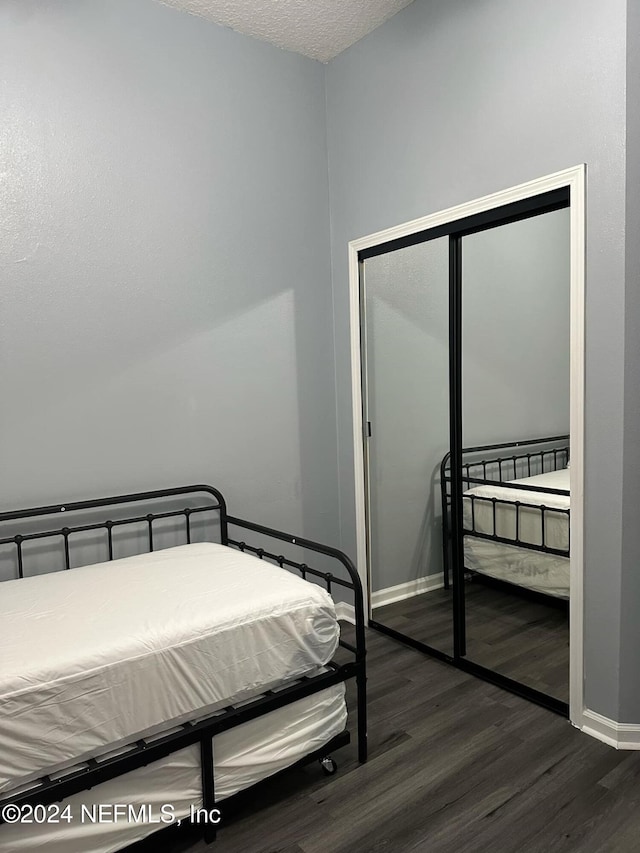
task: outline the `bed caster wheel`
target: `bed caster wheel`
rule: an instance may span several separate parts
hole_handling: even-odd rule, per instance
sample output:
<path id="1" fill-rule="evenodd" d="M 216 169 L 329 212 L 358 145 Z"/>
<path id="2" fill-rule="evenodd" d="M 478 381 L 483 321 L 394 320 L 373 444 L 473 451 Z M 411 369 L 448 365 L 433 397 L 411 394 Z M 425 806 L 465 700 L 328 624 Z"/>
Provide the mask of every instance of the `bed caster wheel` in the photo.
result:
<path id="1" fill-rule="evenodd" d="M 338 768 L 336 762 L 330 757 L 325 757 L 319 760 L 320 764 L 325 775 L 330 776 L 336 774 Z"/>

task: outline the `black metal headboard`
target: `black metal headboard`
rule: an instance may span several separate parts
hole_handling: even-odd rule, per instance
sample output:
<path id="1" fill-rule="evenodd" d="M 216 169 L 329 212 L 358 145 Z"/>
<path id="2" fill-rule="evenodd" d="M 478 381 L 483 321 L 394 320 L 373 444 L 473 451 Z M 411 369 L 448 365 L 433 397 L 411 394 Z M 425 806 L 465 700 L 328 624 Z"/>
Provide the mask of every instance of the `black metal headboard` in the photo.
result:
<path id="1" fill-rule="evenodd" d="M 205 513 L 216 513 L 219 526 L 219 539 L 223 545 L 228 542 L 226 503 L 221 493 L 209 485 L 192 485 L 162 490 L 152 491 L 11 511 L 0 513 L 0 547 L 12 547 L 15 564 L 15 573 L 19 579 L 29 575 L 28 556 L 25 551 L 29 542 L 62 546 L 64 569 L 71 569 L 73 548 L 81 534 L 104 531 L 104 544 L 109 561 L 114 559 L 114 534 L 118 529 L 133 525 L 143 526 L 146 542 L 135 550 L 152 552 L 154 548 L 154 524 L 162 520 L 183 519 L 184 542 L 190 543 L 192 538 L 192 526 L 194 518 Z M 173 506 L 141 514 L 133 511 L 133 505 L 144 504 L 147 508 L 154 503 L 161 503 L 166 507 L 170 499 Z M 98 518 L 96 511 L 109 507 L 112 511 L 107 519 Z M 9 523 L 17 532 L 5 535 Z M 32 551 L 34 562 L 41 552 Z M 34 525 L 34 519 L 42 520 Z M 75 565 L 84 565 L 82 560 Z"/>
<path id="2" fill-rule="evenodd" d="M 197 541 L 218 541 L 298 572 L 303 578 L 321 581 L 331 594 L 333 585 L 352 591 L 361 642 L 364 648 L 362 586 L 357 570 L 351 560 L 342 552 L 334 548 L 230 515 L 222 493 L 212 486 L 200 484 L 4 512 L 0 513 L 0 565 L 7 561 L 7 547 L 11 552 L 11 578 L 24 578 L 32 574 L 41 574 L 41 563 L 45 563 L 45 572 L 57 570 L 50 567 L 52 550 L 59 551 L 60 565 L 56 568 L 67 570 L 89 564 L 131 555 L 131 546 L 126 554 L 115 554 L 114 542 L 118 531 L 137 524 L 133 554 L 153 552 L 162 531 L 158 531 L 161 522 L 177 520 L 179 524 L 172 530 L 171 545 L 191 543 L 193 529 L 206 514 L 212 515 L 206 525 L 200 524 Z M 229 525 L 241 528 L 338 561 L 346 571 L 344 577 L 312 567 L 285 554 L 273 552 L 229 536 Z M 97 542 L 93 541 L 89 556 L 81 554 L 81 536 L 92 533 L 102 534 Z M 146 510 L 154 503 L 160 503 L 160 508 L 154 511 L 135 512 L 135 505 L 144 505 Z M 47 546 L 27 553 L 28 546 L 40 543 Z M 96 559 L 95 553 L 97 545 L 103 548 L 104 556 Z M 36 568 L 29 571 L 29 562 Z M 10 523 L 11 533 L 6 532 Z"/>

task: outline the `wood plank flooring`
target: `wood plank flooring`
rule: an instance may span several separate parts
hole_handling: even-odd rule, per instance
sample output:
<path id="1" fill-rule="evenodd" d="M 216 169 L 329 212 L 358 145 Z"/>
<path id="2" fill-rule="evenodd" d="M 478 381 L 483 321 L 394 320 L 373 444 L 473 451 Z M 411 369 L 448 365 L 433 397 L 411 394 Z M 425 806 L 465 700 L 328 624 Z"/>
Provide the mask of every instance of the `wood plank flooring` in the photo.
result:
<path id="1" fill-rule="evenodd" d="M 565 702 L 569 702 L 569 626 L 567 609 L 543 601 L 532 600 L 479 582 L 467 582 L 465 586 L 467 649 L 468 659 Z M 453 651 L 453 640 L 451 590 L 439 589 L 375 609 L 373 614 L 376 621 L 451 655 Z"/>
<path id="2" fill-rule="evenodd" d="M 563 718 L 369 630 L 369 762 L 361 767 L 356 760 L 355 743 L 335 754 L 340 769 L 335 777 L 325 778 L 317 764 L 290 771 L 252 794 L 249 806 L 220 830 L 216 843 L 207 848 L 202 841 L 153 841 L 150 850 L 172 853 L 382 853 L 630 853 L 640 850 L 640 752 L 619 752 L 575 730 Z"/>

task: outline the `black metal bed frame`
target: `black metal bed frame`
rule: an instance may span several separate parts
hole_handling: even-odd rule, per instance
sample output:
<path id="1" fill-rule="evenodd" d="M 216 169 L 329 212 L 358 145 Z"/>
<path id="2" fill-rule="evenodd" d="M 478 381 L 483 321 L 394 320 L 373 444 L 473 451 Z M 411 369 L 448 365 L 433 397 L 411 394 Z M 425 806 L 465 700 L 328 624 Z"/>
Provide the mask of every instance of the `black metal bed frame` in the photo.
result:
<path id="1" fill-rule="evenodd" d="M 512 475 L 513 480 L 561 469 L 569 462 L 569 435 L 561 435 L 535 439 L 463 448 L 461 481 L 469 488 L 473 485 L 499 485 L 503 488 L 521 492 L 568 495 L 569 490 L 535 486 L 505 481 L 504 477 Z M 549 514 L 570 516 L 570 509 L 554 508 L 519 500 L 464 494 L 462 499 L 470 502 L 471 526 L 462 528 L 462 536 L 470 536 L 526 549 L 568 558 L 570 552 L 569 541 L 565 550 L 552 547 L 545 542 L 546 520 Z M 449 588 L 452 569 L 450 555 L 451 529 L 450 519 L 451 507 L 451 453 L 446 453 L 441 464 L 441 492 L 442 506 L 444 587 Z M 520 515 L 522 511 L 534 511 L 540 514 L 541 544 L 521 539 Z M 499 505 L 514 507 L 515 537 L 508 537 L 497 535 L 496 512 Z M 492 506 L 493 534 L 476 529 L 476 503 Z M 517 453 L 507 456 L 494 456 L 475 458 L 480 454 L 519 448 L 532 448 L 546 445 L 539 450 Z M 470 461 L 463 461 L 470 457 L 475 457 Z"/>
<path id="2" fill-rule="evenodd" d="M 74 534 L 105 530 L 110 561 L 114 559 L 114 530 L 123 525 L 146 525 L 148 552 L 154 551 L 154 523 L 162 519 L 184 519 L 187 544 L 192 541 L 192 518 L 198 514 L 216 512 L 219 520 L 220 542 L 274 563 L 283 568 L 297 570 L 304 579 L 313 578 L 324 583 L 329 594 L 334 586 L 351 592 L 355 614 L 355 645 L 340 638 L 339 645 L 351 655 L 346 663 L 329 662 L 320 674 L 300 677 L 283 689 L 267 690 L 251 701 L 229 706 L 203 719 L 185 723 L 165 735 L 137 739 L 116 756 L 91 758 L 53 777 L 45 775 L 19 794 L 3 794 L 0 798 L 0 825 L 2 807 L 8 804 L 19 806 L 48 805 L 159 760 L 176 751 L 195 744 L 200 746 L 203 807 L 209 812 L 216 807 L 212 738 L 216 735 L 342 682 L 355 678 L 357 695 L 357 725 L 358 759 L 363 764 L 367 759 L 367 739 L 365 618 L 361 581 L 352 560 L 339 550 L 228 514 L 224 498 L 218 490 L 208 485 L 188 486 L 0 513 L 0 526 L 7 522 L 29 522 L 41 517 L 66 518 L 75 513 L 108 509 L 130 504 L 149 504 L 157 500 L 185 498 L 193 500 L 195 496 L 205 494 L 208 500 L 206 504 L 77 524 L 72 524 L 0 537 L 0 546 L 14 546 L 18 578 L 25 577 L 25 543 L 36 540 L 63 539 L 65 569 L 70 569 Z M 347 579 L 230 536 L 229 526 L 284 542 L 337 561 L 346 572 Z M 322 758 L 330 750 L 350 742 L 347 731 L 306 758 Z M 210 823 L 202 825 L 205 841 L 215 840 L 216 826 Z"/>

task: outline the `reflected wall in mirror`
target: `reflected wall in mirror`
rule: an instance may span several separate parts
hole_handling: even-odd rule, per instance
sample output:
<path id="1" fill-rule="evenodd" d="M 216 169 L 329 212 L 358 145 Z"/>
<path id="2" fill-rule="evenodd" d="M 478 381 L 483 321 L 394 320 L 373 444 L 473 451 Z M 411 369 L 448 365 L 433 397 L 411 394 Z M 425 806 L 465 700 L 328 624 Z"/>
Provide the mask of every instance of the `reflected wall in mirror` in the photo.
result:
<path id="1" fill-rule="evenodd" d="M 369 258 L 361 266 L 362 338 L 364 421 L 370 423 L 370 436 L 366 441 L 365 463 L 367 471 L 367 528 L 372 621 L 449 656 L 453 651 L 451 591 L 443 587 L 443 575 L 440 462 L 449 445 L 449 238 L 443 237 Z"/>
<path id="2" fill-rule="evenodd" d="M 463 516 L 464 592 L 467 659 L 558 700 L 569 702 L 569 503 L 570 255 L 569 208 L 564 208 L 462 237 L 462 300 Z"/>

